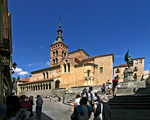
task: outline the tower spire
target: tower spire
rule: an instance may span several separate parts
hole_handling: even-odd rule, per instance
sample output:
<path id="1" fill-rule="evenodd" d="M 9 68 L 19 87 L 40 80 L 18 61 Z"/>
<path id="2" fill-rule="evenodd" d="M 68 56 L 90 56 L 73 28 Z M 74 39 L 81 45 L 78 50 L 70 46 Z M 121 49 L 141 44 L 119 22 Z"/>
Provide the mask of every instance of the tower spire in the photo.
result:
<path id="1" fill-rule="evenodd" d="M 59 28 L 61 28 L 61 16 L 59 16 Z"/>

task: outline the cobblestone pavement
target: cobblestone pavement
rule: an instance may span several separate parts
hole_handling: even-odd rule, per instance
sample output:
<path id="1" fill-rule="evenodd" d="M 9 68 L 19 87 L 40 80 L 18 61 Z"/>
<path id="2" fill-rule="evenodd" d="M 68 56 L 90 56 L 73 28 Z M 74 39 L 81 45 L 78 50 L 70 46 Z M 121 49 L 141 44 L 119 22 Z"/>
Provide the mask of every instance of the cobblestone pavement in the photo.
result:
<path id="1" fill-rule="evenodd" d="M 62 103 L 62 101 L 60 102 L 58 102 L 56 98 L 53 98 L 50 102 L 49 98 L 43 98 L 44 102 L 43 106 L 42 107 L 42 113 L 41 118 L 36 118 L 36 114 L 35 109 L 36 104 L 34 105 L 33 110 L 34 116 L 30 119 L 33 120 L 70 120 L 70 115 L 71 117 L 72 111 L 71 113 L 72 106 L 69 106 Z M 93 116 L 91 116 L 90 120 L 93 120 Z M 35 98 L 34 102 L 34 104 L 36 100 Z"/>

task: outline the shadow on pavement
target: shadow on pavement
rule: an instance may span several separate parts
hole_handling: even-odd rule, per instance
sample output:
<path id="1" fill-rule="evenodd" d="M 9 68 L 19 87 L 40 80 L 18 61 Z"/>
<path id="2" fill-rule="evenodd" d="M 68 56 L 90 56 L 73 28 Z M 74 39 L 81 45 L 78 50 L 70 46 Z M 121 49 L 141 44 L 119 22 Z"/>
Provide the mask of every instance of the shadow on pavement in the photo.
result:
<path id="1" fill-rule="evenodd" d="M 36 118 L 36 113 L 37 112 L 33 111 L 34 116 L 30 119 L 33 120 L 55 120 L 53 119 L 42 112 L 42 114 L 40 118 Z"/>

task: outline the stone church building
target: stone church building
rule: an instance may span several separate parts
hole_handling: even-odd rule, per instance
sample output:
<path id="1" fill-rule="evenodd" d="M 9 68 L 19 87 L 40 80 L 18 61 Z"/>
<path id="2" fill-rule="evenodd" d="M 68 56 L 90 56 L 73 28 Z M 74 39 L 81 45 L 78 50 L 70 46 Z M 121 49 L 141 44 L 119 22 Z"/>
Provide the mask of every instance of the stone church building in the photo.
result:
<path id="1" fill-rule="evenodd" d="M 113 75 L 113 69 L 114 55 L 113 53 L 109 54 L 95 56 L 93 57 L 89 57 L 88 53 L 87 53 L 82 49 L 68 53 L 68 47 L 65 43 L 62 36 L 63 30 L 62 32 L 61 25 L 61 20 L 59 23 L 59 28 L 57 31 L 57 37 L 55 41 L 50 46 L 50 67 L 47 68 L 34 71 L 31 72 L 32 75 L 30 77 L 29 82 L 23 83 L 24 84 L 19 84 L 19 92 L 22 94 L 27 94 L 27 92 L 32 91 L 32 94 L 40 92 L 40 94 L 42 94 L 46 95 L 44 91 L 49 91 L 49 96 L 53 89 L 54 90 L 58 89 L 60 90 L 65 89 L 67 90 L 73 88 L 71 87 L 86 86 L 91 86 L 101 85 L 107 81 L 108 79 L 112 81 Z"/>

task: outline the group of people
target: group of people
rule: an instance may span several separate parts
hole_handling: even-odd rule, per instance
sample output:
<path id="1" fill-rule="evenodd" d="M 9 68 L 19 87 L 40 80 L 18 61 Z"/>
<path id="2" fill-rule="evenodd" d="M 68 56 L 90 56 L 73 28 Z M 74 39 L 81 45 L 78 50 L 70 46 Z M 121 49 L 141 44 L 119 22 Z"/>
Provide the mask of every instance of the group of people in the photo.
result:
<path id="1" fill-rule="evenodd" d="M 106 95 L 102 95 L 99 97 L 96 92 L 93 95 L 92 91 L 92 87 L 89 87 L 89 91 L 87 93 L 87 89 L 85 87 L 80 97 L 79 93 L 78 95 L 77 93 L 76 98 L 74 104 L 74 110 L 71 116 L 71 120 L 89 120 L 90 116 L 91 118 L 92 112 L 94 115 L 94 119 L 92 120 L 101 120 L 101 117 L 104 120 L 111 120 L 111 116 L 110 107 L 107 103 L 108 101 L 108 99 Z"/>
<path id="2" fill-rule="evenodd" d="M 113 91 L 113 96 L 116 96 L 117 90 L 117 89 L 119 86 L 118 82 L 118 78 L 116 77 L 112 80 L 112 84 L 109 80 L 106 82 L 106 86 L 104 82 L 102 86 L 101 85 L 102 94 L 105 94 L 106 90 L 110 91 L 109 92 L 110 95 Z"/>
<path id="3" fill-rule="evenodd" d="M 7 96 L 6 98 L 6 102 L 1 105 L 0 108 L 0 120 L 30 120 L 31 117 L 34 116 L 33 111 L 33 104 L 34 106 L 33 96 L 30 96 L 29 98 L 24 95 L 23 95 L 19 97 L 17 96 Z M 41 113 L 43 101 L 40 95 L 37 95 L 36 106 L 36 113 L 37 117 L 40 117 L 41 115 Z"/>

